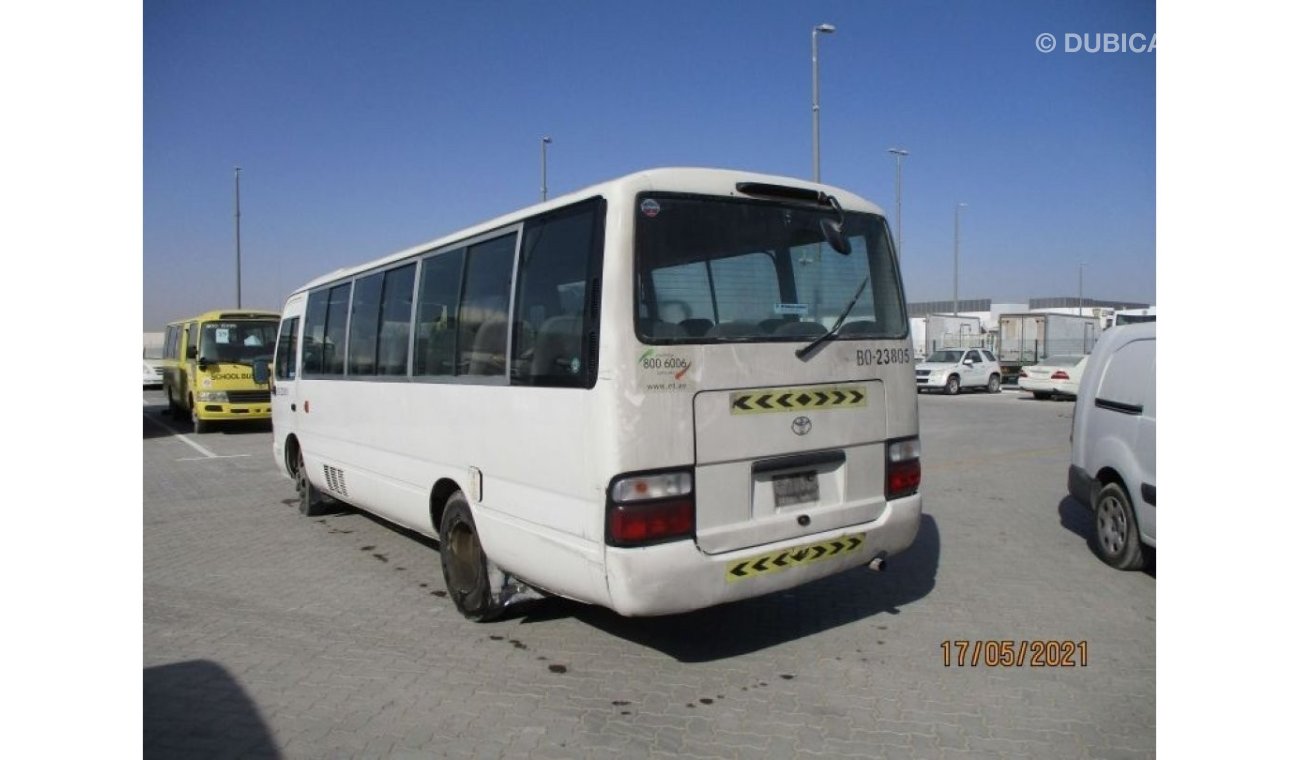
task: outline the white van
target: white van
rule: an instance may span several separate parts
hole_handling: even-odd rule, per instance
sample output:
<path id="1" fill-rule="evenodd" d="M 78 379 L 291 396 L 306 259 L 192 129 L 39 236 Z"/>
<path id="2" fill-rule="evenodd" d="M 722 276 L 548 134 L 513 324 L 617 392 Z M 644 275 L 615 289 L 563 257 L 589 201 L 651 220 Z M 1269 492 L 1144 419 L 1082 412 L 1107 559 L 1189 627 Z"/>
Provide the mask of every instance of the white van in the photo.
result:
<path id="1" fill-rule="evenodd" d="M 1080 383 L 1073 421 L 1071 462 L 1067 482 L 1071 496 L 1090 506 L 1095 514 L 1096 550 L 1102 559 L 1115 568 L 1127 570 L 1143 569 L 1154 556 L 1156 541 L 1156 324 L 1151 322 L 1112 328 L 1104 332 L 1096 345 Z"/>

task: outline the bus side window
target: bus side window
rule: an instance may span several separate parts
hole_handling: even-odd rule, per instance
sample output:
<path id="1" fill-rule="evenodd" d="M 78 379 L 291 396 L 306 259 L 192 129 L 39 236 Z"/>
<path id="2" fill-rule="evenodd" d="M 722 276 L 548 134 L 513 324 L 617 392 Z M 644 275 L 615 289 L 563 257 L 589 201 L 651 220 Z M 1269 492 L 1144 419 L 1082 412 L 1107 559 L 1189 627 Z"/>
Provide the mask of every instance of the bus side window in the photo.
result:
<path id="1" fill-rule="evenodd" d="M 459 337 L 457 349 L 457 373 L 480 376 L 499 376 L 505 374 L 506 343 L 508 327 L 507 312 L 515 250 L 516 235 L 510 234 L 474 245 L 468 251 L 464 286 L 459 309 Z"/>
<path id="2" fill-rule="evenodd" d="M 516 329 L 511 364 L 512 382 L 516 384 L 570 387 L 585 387 L 587 383 L 587 353 L 584 349 L 584 324 L 590 296 L 588 284 L 596 275 L 590 271 L 593 265 L 593 241 L 598 203 L 587 203 L 529 222 L 526 226 L 520 259 L 520 280 L 514 312 L 520 323 Z"/>
<path id="3" fill-rule="evenodd" d="M 319 290 L 309 294 L 302 330 L 302 375 L 307 376 L 320 374 L 323 369 L 322 347 L 324 340 L 326 314 L 328 306 L 328 290 Z"/>
<path id="4" fill-rule="evenodd" d="M 415 269 L 414 263 L 385 272 L 377 344 L 377 369 L 379 375 L 402 376 L 407 374 L 407 358 Z"/>
<path id="5" fill-rule="evenodd" d="M 322 374 L 343 376 L 345 370 L 345 353 L 347 334 L 347 323 L 352 283 L 348 282 L 330 288 L 324 328 L 324 342 L 322 348 Z"/>
<path id="6" fill-rule="evenodd" d="M 415 376 L 446 376 L 455 374 L 453 365 L 456 347 L 457 325 L 456 316 L 465 250 L 459 249 L 425 259 L 422 263 L 417 301 L 414 371 Z"/>
<path id="7" fill-rule="evenodd" d="M 294 317 L 284 321 L 281 329 L 274 362 L 275 377 L 280 380 L 292 380 L 296 378 L 297 362 L 298 317 Z"/>

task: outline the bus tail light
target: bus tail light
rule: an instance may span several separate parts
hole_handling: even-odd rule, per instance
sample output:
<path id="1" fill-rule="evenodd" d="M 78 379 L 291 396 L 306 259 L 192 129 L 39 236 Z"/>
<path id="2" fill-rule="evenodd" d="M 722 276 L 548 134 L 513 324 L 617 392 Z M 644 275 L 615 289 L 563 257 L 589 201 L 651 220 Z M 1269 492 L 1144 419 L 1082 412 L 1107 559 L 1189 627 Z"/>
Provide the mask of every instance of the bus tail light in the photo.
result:
<path id="1" fill-rule="evenodd" d="M 622 476 L 611 481 L 607 511 L 607 541 L 613 546 L 636 546 L 686 538 L 693 535 L 695 526 L 695 510 L 692 473 L 688 471 L 676 471 Z"/>
<path id="2" fill-rule="evenodd" d="M 919 437 L 890 442 L 887 447 L 886 468 L 886 499 L 892 499 L 910 495 L 917 492 L 921 481 L 920 448 Z"/>

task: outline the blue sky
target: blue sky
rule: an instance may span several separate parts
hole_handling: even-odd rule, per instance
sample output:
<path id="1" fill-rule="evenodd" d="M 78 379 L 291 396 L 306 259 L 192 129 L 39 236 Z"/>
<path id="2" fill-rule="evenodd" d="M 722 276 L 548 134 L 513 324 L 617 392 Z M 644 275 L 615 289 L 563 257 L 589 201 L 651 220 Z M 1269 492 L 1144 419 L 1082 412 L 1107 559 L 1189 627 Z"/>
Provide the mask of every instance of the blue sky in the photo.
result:
<path id="1" fill-rule="evenodd" d="M 1075 293 L 1082 262 L 1086 297 L 1155 302 L 1155 54 L 1065 52 L 1066 34 L 1154 33 L 1156 8 L 1152 2 L 657 2 L 161 2 L 143 4 L 143 309 L 145 329 L 235 300 L 233 166 L 241 166 L 243 304 L 278 309 L 288 292 L 325 271 L 374 258 L 537 201 L 540 185 L 539 138 L 550 134 L 548 183 L 552 196 L 650 166 L 716 165 L 801 177 L 811 176 L 811 29 L 824 21 L 838 30 L 819 39 L 822 179 L 873 199 L 894 216 L 894 162 L 885 149 L 898 144 L 912 152 L 904 163 L 903 268 L 909 301 L 951 298 L 954 204 L 961 200 L 961 296 L 1008 301 Z M 1034 41 L 1044 31 L 1057 37 L 1057 51 L 1041 54 Z"/>

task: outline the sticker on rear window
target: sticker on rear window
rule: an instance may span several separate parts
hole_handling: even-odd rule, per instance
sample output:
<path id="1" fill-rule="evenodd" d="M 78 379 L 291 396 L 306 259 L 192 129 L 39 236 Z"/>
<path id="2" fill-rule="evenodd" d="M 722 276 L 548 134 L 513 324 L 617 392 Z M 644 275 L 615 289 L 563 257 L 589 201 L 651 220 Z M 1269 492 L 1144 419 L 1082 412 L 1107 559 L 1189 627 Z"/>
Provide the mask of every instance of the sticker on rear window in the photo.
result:
<path id="1" fill-rule="evenodd" d="M 650 199 L 646 199 L 641 202 L 640 207 L 642 214 L 648 218 L 655 218 L 659 213 L 661 208 L 657 201 Z"/>

